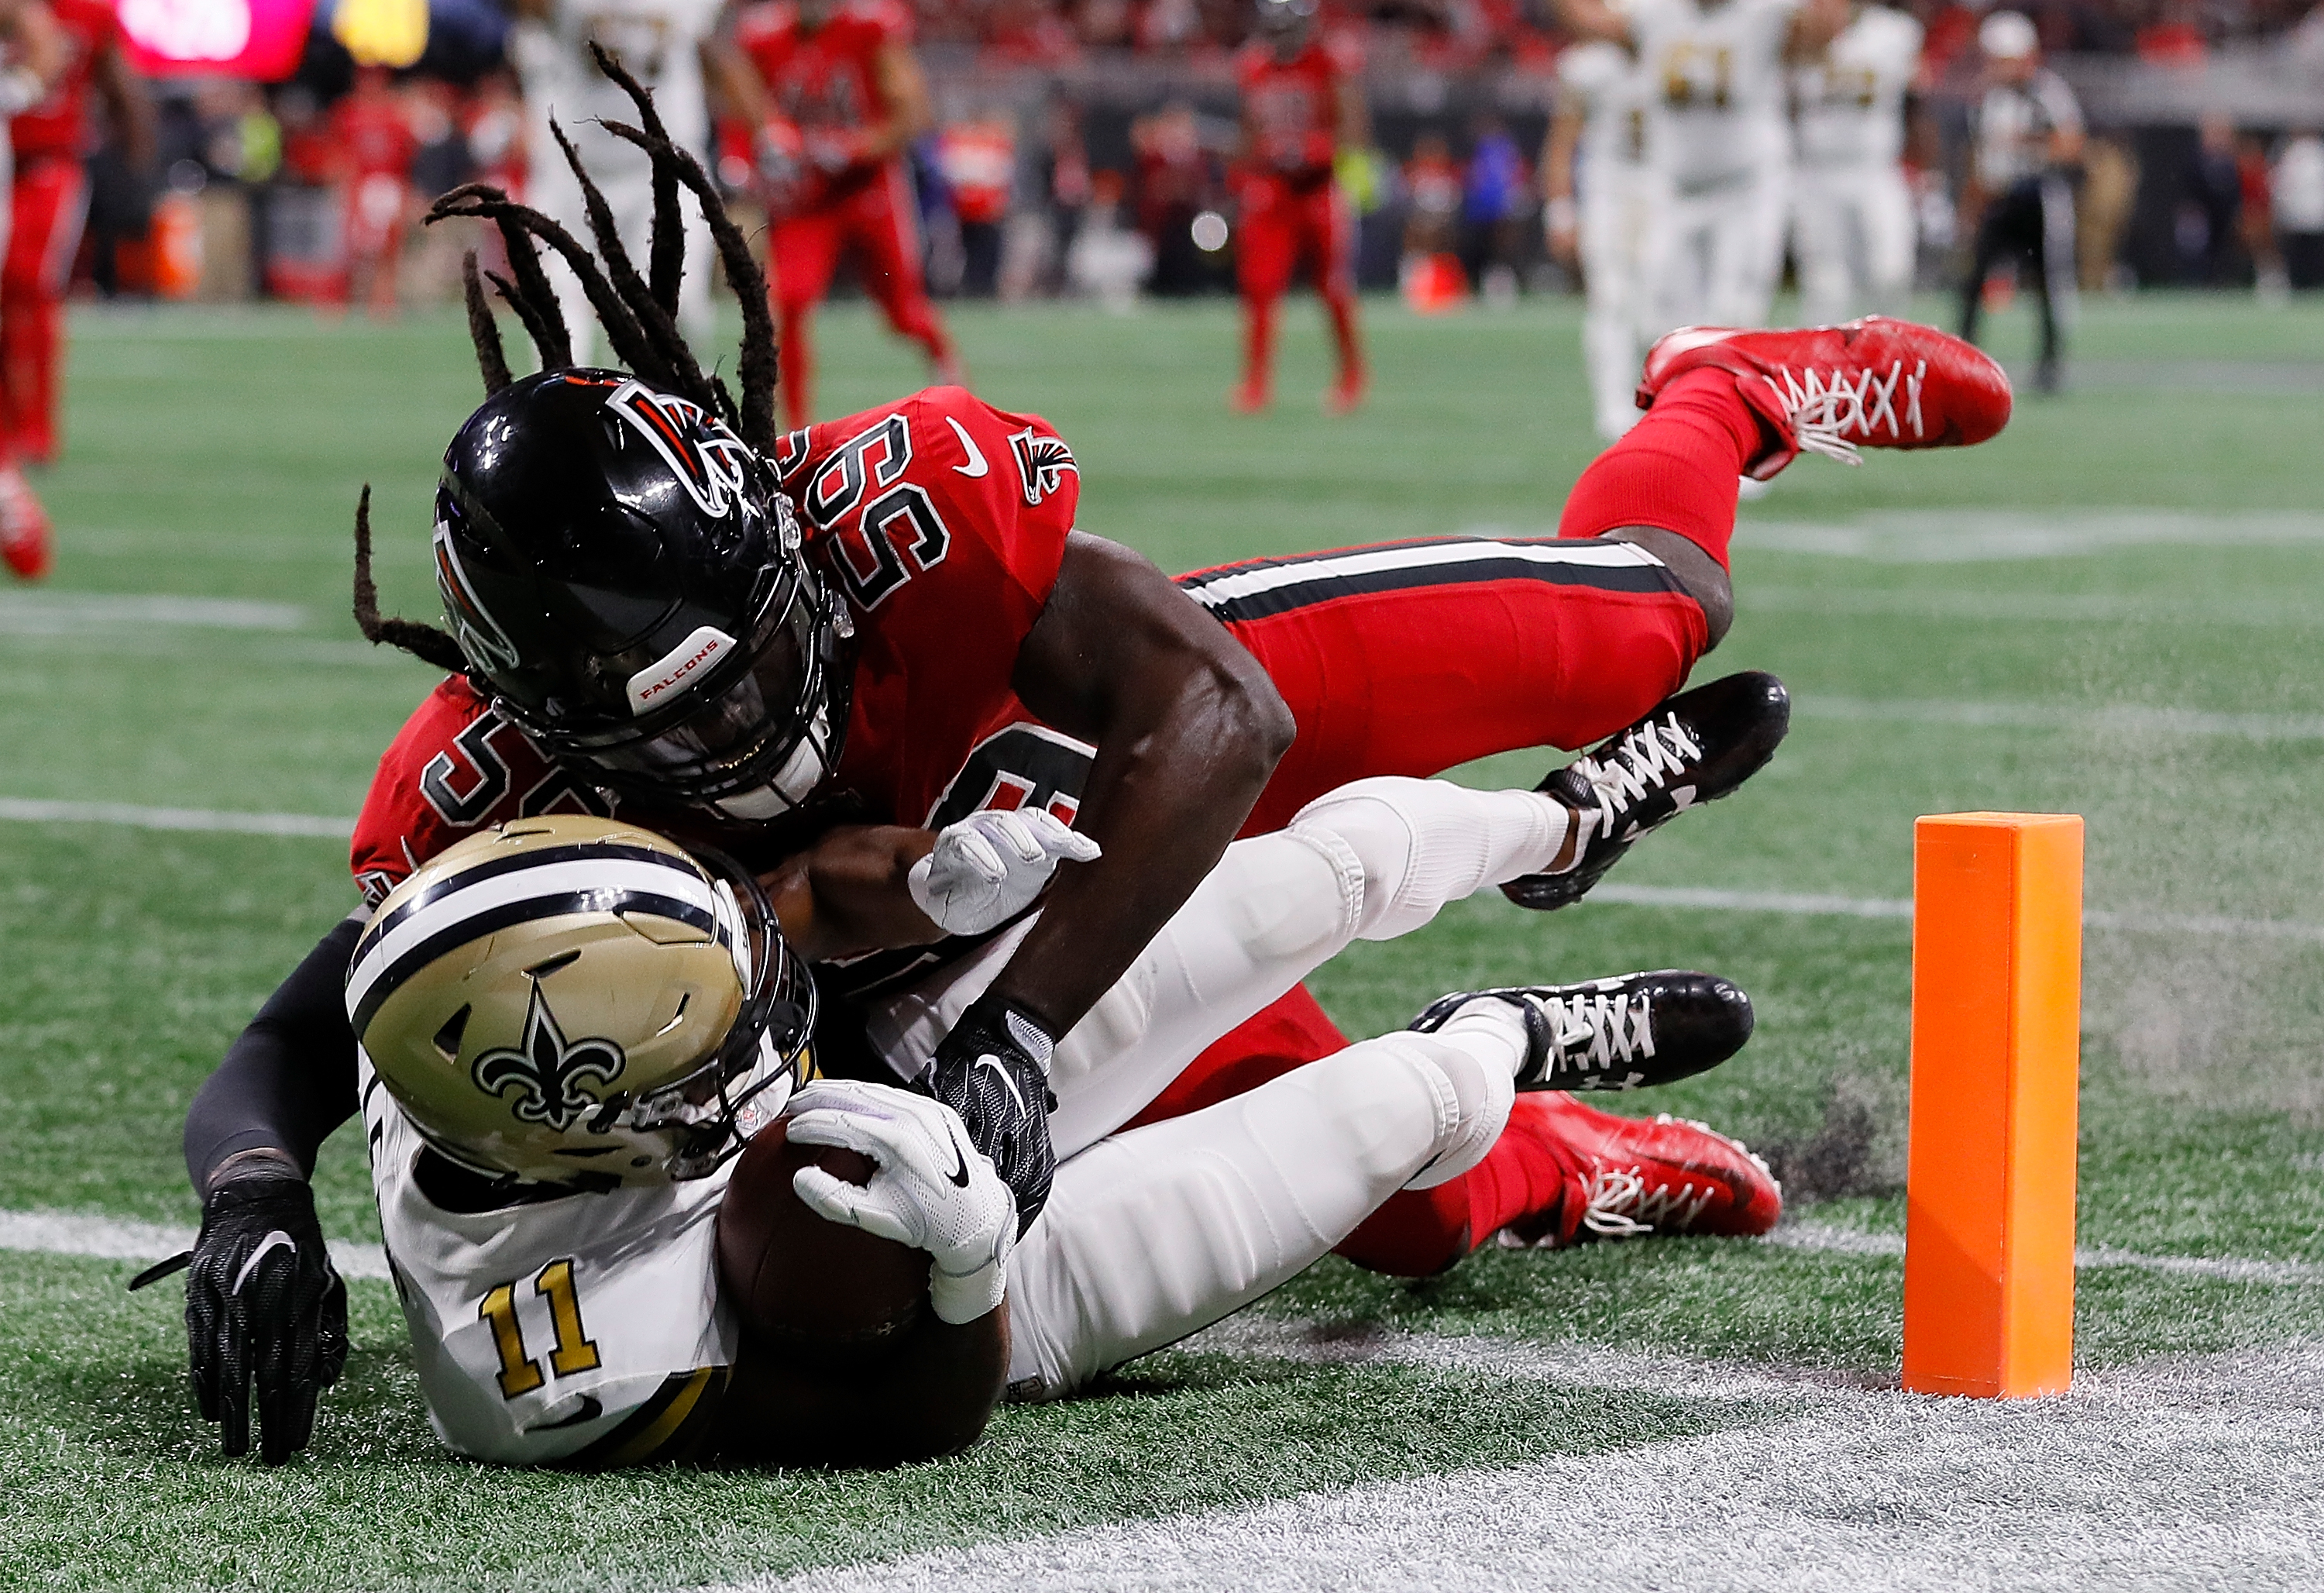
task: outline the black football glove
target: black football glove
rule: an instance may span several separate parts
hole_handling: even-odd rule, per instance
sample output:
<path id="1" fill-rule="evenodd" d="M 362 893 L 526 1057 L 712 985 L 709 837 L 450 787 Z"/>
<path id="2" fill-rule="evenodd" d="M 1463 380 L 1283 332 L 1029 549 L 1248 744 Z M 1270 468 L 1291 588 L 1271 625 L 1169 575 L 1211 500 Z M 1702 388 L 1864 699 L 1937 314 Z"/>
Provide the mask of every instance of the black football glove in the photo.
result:
<path id="1" fill-rule="evenodd" d="M 1047 1119 L 1056 1102 L 1047 1083 L 1047 1067 L 1055 1042 L 1041 1023 L 1011 1003 L 988 995 L 972 1005 L 936 1050 L 927 1081 L 929 1093 L 959 1114 L 975 1146 L 989 1158 L 1016 1199 L 1019 1236 L 1029 1227 L 1048 1199 L 1056 1170 Z"/>
<path id="2" fill-rule="evenodd" d="M 186 1267 L 186 1313 L 193 1384 L 202 1417 L 221 1423 L 224 1454 L 235 1458 L 249 1452 L 251 1390 L 255 1382 L 263 1459 L 280 1464 L 309 1441 L 320 1391 L 337 1382 L 348 1349 L 346 1287 L 328 1257 L 307 1181 L 286 1174 L 266 1172 L 232 1180 L 212 1190 L 205 1202 L 202 1226 L 194 1250 L 141 1273 L 129 1286 L 137 1288 Z"/>

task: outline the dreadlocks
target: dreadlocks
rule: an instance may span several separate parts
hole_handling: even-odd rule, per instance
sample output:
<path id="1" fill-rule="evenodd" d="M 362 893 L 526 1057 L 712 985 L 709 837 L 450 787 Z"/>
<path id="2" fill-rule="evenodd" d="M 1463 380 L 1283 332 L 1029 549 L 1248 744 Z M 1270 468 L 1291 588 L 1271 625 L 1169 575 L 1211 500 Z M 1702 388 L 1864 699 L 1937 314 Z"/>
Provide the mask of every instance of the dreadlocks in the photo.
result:
<path id="1" fill-rule="evenodd" d="M 464 257 L 464 291 L 469 330 L 488 396 L 512 381 L 505 348 L 483 284 L 486 278 L 522 324 L 546 370 L 573 364 L 572 338 L 538 251 L 544 245 L 574 270 L 618 360 L 641 380 L 685 398 L 724 421 L 752 449 L 770 456 L 778 438 L 774 418 L 779 360 L 765 277 L 699 160 L 671 139 L 647 90 L 609 53 L 593 42 L 589 49 L 600 70 L 626 94 L 637 109 L 639 125 L 605 121 L 603 129 L 641 150 L 652 163 L 653 215 L 647 276 L 641 277 L 615 230 L 610 208 L 564 132 L 552 119 L 552 132 L 582 190 L 595 256 L 556 221 L 489 185 L 470 183 L 441 196 L 424 219 L 429 225 L 456 216 L 493 222 L 506 245 L 511 274 L 480 271 L 473 251 Z M 680 188 L 695 194 L 742 307 L 744 324 L 738 374 L 742 394 L 739 406 L 720 377 L 704 372 L 676 324 L 685 255 Z M 432 625 L 379 616 L 372 570 L 367 485 L 357 509 L 354 609 L 365 638 L 396 646 L 449 671 L 471 668 L 454 638 Z"/>

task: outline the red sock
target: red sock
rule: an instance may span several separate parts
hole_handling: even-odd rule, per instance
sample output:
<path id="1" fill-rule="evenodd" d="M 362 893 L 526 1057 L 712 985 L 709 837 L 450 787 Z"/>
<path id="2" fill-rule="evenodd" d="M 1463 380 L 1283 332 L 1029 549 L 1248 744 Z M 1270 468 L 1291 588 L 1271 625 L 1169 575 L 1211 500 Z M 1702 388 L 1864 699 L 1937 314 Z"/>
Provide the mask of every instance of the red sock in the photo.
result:
<path id="1" fill-rule="evenodd" d="M 1337 1253 L 1370 1270 L 1397 1276 L 1426 1277 L 1446 1270 L 1506 1227 L 1542 1214 L 1563 1211 L 1572 1168 L 1548 1109 L 1539 1098 L 1519 1096 L 1502 1135 L 1482 1162 L 1467 1173 L 1433 1190 L 1406 1191 L 1394 1196 L 1356 1229 Z"/>
<path id="2" fill-rule="evenodd" d="M 1253 394 L 1263 394 L 1268 391 L 1271 378 L 1271 352 L 1276 306 L 1275 301 L 1247 297 L 1245 301 L 1245 388 Z"/>
<path id="3" fill-rule="evenodd" d="M 1355 301 L 1347 293 L 1333 293 L 1326 296 L 1326 302 L 1337 347 L 1341 383 L 1344 385 L 1353 385 L 1362 381 L 1363 363 L 1355 319 Z"/>
<path id="4" fill-rule="evenodd" d="M 1738 477 L 1768 446 L 1759 421 L 1737 393 L 1735 376 L 1724 371 L 1706 368 L 1688 372 L 1669 384 L 1633 429 L 1600 455 L 1583 473 L 1568 496 L 1559 526 L 1560 538 L 1587 540 L 1623 528 L 1649 527 L 1668 530 L 1699 545 L 1725 569 L 1735 521 Z"/>
<path id="5" fill-rule="evenodd" d="M 813 356 L 807 332 L 809 309 L 806 306 L 778 304 L 780 329 L 779 382 L 789 426 L 796 431 L 810 424 Z"/>

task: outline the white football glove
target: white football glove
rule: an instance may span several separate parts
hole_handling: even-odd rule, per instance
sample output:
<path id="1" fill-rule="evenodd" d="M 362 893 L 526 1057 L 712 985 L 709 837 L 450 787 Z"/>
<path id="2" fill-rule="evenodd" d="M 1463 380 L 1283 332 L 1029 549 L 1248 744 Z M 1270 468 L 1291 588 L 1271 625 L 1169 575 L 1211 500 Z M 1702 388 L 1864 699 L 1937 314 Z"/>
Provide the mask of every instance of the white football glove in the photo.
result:
<path id="1" fill-rule="evenodd" d="M 790 1141 L 856 1150 L 879 1164 L 868 1185 L 857 1187 L 813 1164 L 796 1172 L 794 1191 L 817 1215 L 932 1255 L 929 1292 L 932 1307 L 941 1320 L 956 1325 L 980 1319 L 999 1306 L 1005 1292 L 1005 1264 L 1018 1234 L 1016 1201 L 986 1157 L 971 1146 L 965 1128 L 954 1109 L 932 1098 L 890 1086 L 845 1080 L 817 1080 L 792 1095 L 787 1114 Z"/>
<path id="2" fill-rule="evenodd" d="M 1006 922 L 1036 900 L 1061 861 L 1093 862 L 1102 855 L 1098 844 L 1067 826 L 1044 809 L 1013 810 L 982 810 L 940 831 L 933 850 L 912 866 L 907 878 L 915 903 L 942 930 L 953 935 L 980 935 Z"/>

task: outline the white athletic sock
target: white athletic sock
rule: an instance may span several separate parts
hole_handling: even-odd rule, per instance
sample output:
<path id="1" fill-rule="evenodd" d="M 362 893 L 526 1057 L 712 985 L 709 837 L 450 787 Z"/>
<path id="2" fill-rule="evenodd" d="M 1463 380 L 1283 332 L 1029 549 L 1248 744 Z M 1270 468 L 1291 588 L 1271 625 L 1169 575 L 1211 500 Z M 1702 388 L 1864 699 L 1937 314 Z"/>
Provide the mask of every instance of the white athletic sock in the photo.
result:
<path id="1" fill-rule="evenodd" d="M 1526 1042 L 1523 1019 L 1516 1009 L 1499 1001 L 1472 1003 L 1435 1033 L 1410 1037 L 1437 1043 L 1433 1060 L 1454 1087 L 1462 1120 L 1441 1153 L 1403 1187 L 1415 1190 L 1436 1187 L 1470 1171 L 1484 1159 L 1505 1128 L 1514 1103 L 1514 1078 L 1526 1055 Z"/>
<path id="2" fill-rule="evenodd" d="M 1565 841 L 1573 815 L 1563 804 L 1535 791 L 1476 791 L 1441 781 L 1383 776 L 1353 783 L 1321 797 L 1296 814 L 1288 829 L 1342 859 L 1342 866 L 1360 879 L 1362 894 L 1351 934 L 1360 940 L 1395 939 L 1430 922 L 1443 905 L 1486 887 L 1547 869 Z"/>

